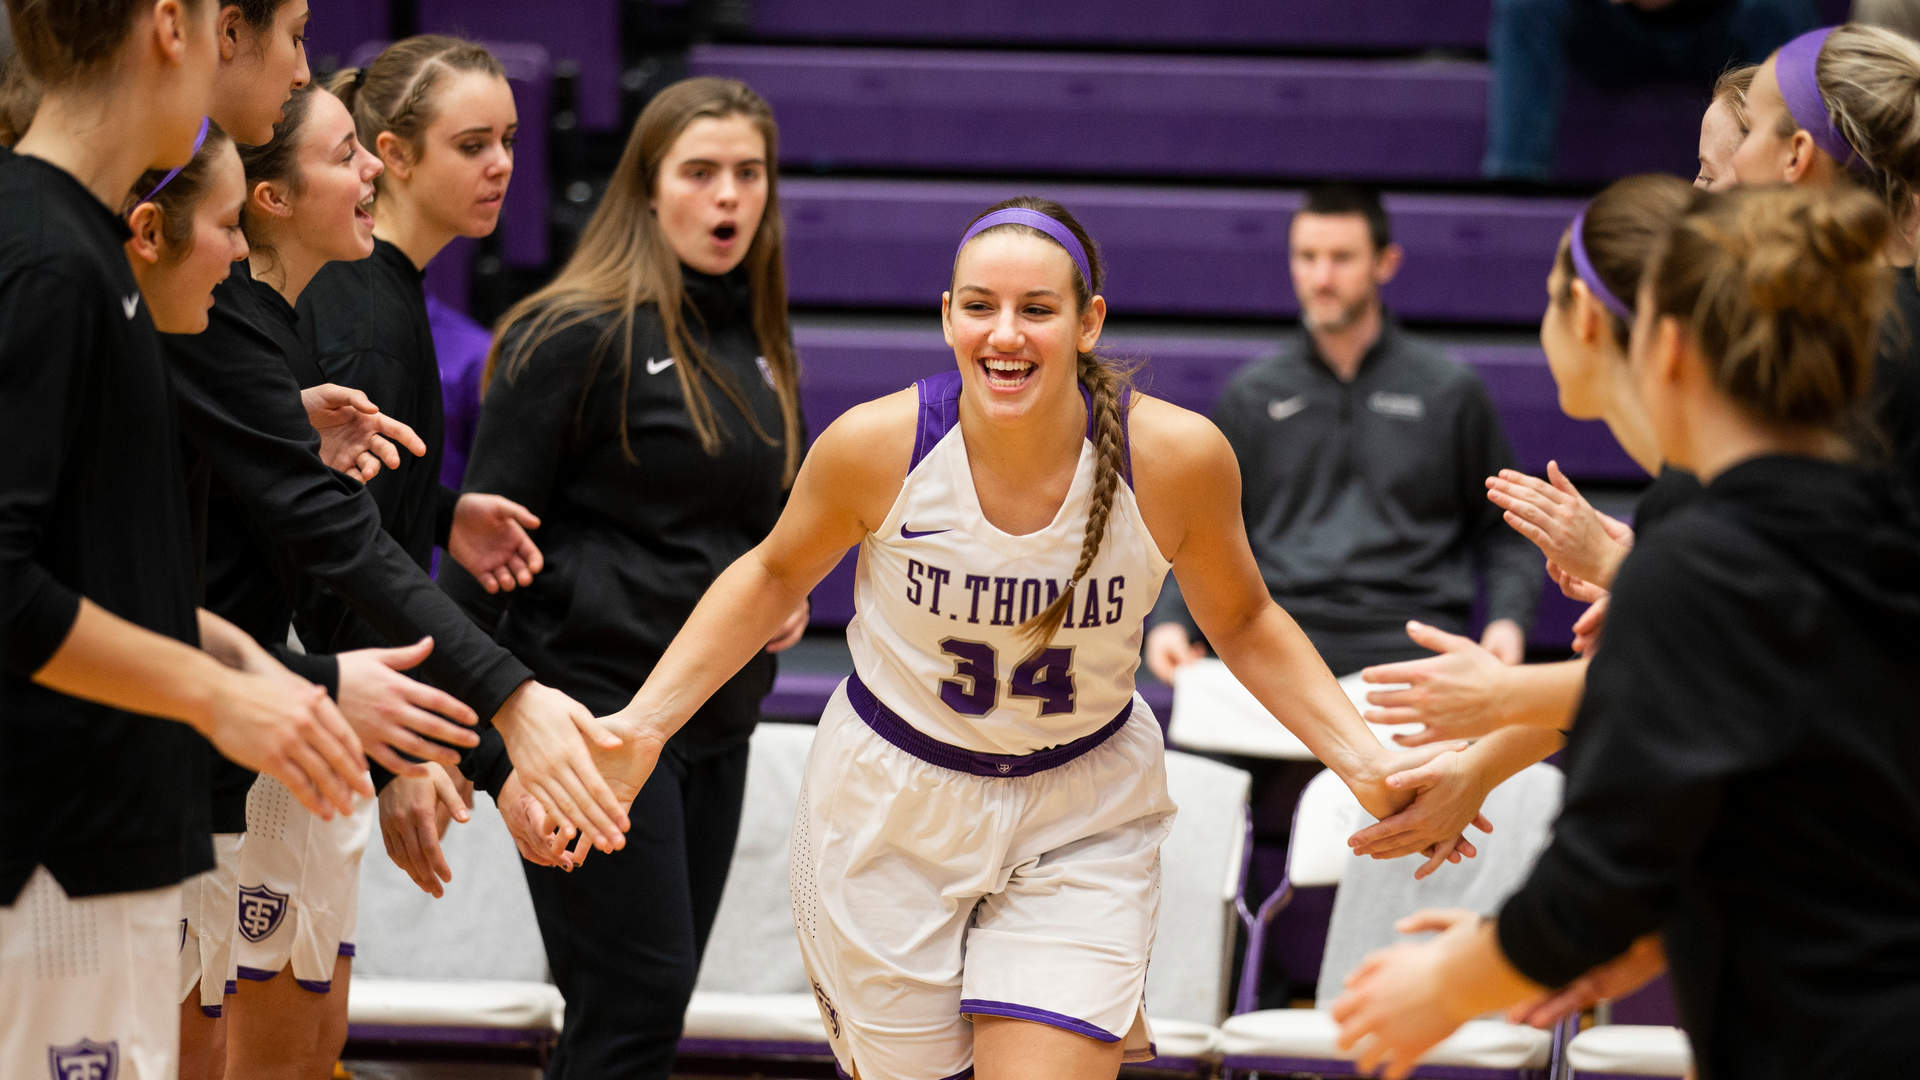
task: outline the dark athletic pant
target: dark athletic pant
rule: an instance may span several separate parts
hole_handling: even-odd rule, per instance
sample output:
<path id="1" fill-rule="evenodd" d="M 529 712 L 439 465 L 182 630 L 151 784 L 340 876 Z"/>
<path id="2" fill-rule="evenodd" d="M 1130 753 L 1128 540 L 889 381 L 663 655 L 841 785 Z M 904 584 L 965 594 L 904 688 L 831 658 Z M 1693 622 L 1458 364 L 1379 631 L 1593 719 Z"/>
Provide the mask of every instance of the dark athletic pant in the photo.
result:
<path id="1" fill-rule="evenodd" d="M 624 848 L 611 855 L 596 851 L 573 873 L 523 863 L 553 978 L 566 1000 L 565 1024 L 546 1074 L 548 1080 L 663 1080 L 670 1076 L 686 1009 L 721 896 L 739 828 L 749 749 L 745 740 L 718 747 L 681 748 L 672 741 L 630 810 L 632 828 Z"/>

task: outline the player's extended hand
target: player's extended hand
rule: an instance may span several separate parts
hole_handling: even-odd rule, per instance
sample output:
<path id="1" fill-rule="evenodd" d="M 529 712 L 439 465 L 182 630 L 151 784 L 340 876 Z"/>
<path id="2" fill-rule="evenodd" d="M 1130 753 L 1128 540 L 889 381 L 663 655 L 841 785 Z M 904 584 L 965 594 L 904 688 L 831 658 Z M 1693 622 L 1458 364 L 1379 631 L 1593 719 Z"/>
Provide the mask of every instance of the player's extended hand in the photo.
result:
<path id="1" fill-rule="evenodd" d="M 1191 641 L 1187 628 L 1176 621 L 1157 624 L 1147 634 L 1144 647 L 1146 663 L 1155 677 L 1170 685 L 1178 668 L 1191 661 L 1208 655 L 1205 645 Z"/>
<path id="2" fill-rule="evenodd" d="M 1408 622 L 1407 633 L 1415 643 L 1436 653 L 1431 657 L 1365 668 L 1361 674 L 1363 682 L 1397 687 L 1368 691 L 1365 719 L 1376 724 L 1425 724 L 1425 730 L 1395 735 L 1395 740 L 1404 746 L 1419 746 L 1442 740 L 1482 736 L 1502 726 L 1504 678 L 1509 668 L 1489 651 L 1471 639 L 1416 622 Z"/>
<path id="3" fill-rule="evenodd" d="M 544 557 L 526 530 L 539 528 L 540 519 L 520 504 L 498 495 L 467 492 L 457 500 L 447 552 L 490 593 L 513 590 L 517 586 L 528 586 L 544 567 Z"/>
<path id="4" fill-rule="evenodd" d="M 1648 983 L 1666 969 L 1666 957 L 1660 937 L 1656 934 L 1637 939 L 1622 955 L 1598 966 L 1559 990 L 1512 1007 L 1506 1016 L 1510 1022 L 1527 1024 L 1540 1029 L 1549 1029 L 1568 1015 L 1587 1009 L 1601 1001 L 1625 997 Z"/>
<path id="5" fill-rule="evenodd" d="M 1632 542 L 1632 528 L 1594 509 L 1554 462 L 1549 461 L 1546 481 L 1509 468 L 1486 480 L 1488 499 L 1504 511 L 1503 519 L 1518 532 L 1537 545 L 1546 557 L 1567 573 L 1607 589 Z"/>
<path id="6" fill-rule="evenodd" d="M 630 827 L 625 811 L 632 797 L 617 798 L 596 766 L 595 753 L 619 749 L 623 740 L 571 697 L 533 680 L 526 681 L 508 699 L 494 718 L 521 784 L 570 841 L 577 834 L 607 852 L 624 846 L 624 832 Z"/>
<path id="7" fill-rule="evenodd" d="M 1421 911 L 1395 924 L 1402 933 L 1442 930 L 1442 937 L 1427 942 L 1397 944 L 1370 954 L 1345 980 L 1345 992 L 1332 1004 L 1331 1017 L 1338 1026 L 1337 1048 L 1357 1053 L 1357 1070 L 1364 1075 L 1376 1074 L 1394 1080 L 1407 1077 L 1420 1057 L 1472 1017 L 1461 1014 L 1457 995 L 1449 992 L 1448 938 L 1473 933 L 1478 918 L 1470 911 Z"/>
<path id="8" fill-rule="evenodd" d="M 620 736 L 622 743 L 616 748 L 594 750 L 594 758 L 603 778 L 623 809 L 630 807 L 656 767 L 666 741 L 645 725 L 633 723 L 624 712 L 610 715 L 600 721 Z M 583 836 L 570 853 L 574 867 L 583 862 L 589 853 Z"/>
<path id="9" fill-rule="evenodd" d="M 1419 853 L 1430 853 L 1426 862 L 1414 871 L 1415 879 L 1427 877 L 1447 861 L 1459 861 L 1456 855 L 1475 856 L 1478 851 L 1462 836 L 1468 825 L 1489 834 L 1494 828 L 1481 811 L 1490 787 L 1474 766 L 1473 759 L 1458 751 L 1436 755 L 1425 763 L 1387 777 L 1388 787 L 1416 793 L 1414 802 L 1401 811 L 1355 833 L 1348 841 L 1355 855 L 1389 860 Z M 1460 837 L 1452 851 L 1434 853 L 1438 838 Z"/>
<path id="10" fill-rule="evenodd" d="M 388 855 L 423 891 L 436 898 L 443 897 L 442 882 L 450 882 L 453 876 L 440 843 L 451 821 L 468 822 L 472 804 L 473 785 L 462 777 L 457 780 L 438 764 L 428 763 L 418 775 L 398 775 L 380 792 L 378 805 L 381 833 Z"/>
<path id="11" fill-rule="evenodd" d="M 327 821 L 336 813 L 351 813 L 356 795 L 374 796 L 360 742 L 322 687 L 308 683 L 276 664 L 277 671 L 244 671 L 223 668 L 222 684 L 215 688 L 210 715 L 202 732 L 222 754 L 242 765 L 275 778 L 309 811 Z"/>
<path id="12" fill-rule="evenodd" d="M 426 777 L 430 761 L 450 769 L 457 767 L 459 756 L 452 746 L 471 747 L 478 744 L 478 735 L 470 729 L 478 720 L 474 710 L 447 693 L 401 674 L 427 659 L 433 644 L 430 637 L 405 647 L 355 650 L 337 655 L 339 674 L 338 702 L 341 712 L 360 738 L 368 756 L 398 776 Z M 423 761 L 413 763 L 400 755 L 406 754 Z"/>
<path id="13" fill-rule="evenodd" d="M 321 437 L 321 457 L 324 463 L 365 483 L 384 468 L 397 469 L 402 462 L 398 447 L 403 447 L 416 457 L 426 454 L 426 445 L 411 427 L 385 414 L 359 390 L 330 383 L 309 387 L 301 392 L 309 423 Z"/>

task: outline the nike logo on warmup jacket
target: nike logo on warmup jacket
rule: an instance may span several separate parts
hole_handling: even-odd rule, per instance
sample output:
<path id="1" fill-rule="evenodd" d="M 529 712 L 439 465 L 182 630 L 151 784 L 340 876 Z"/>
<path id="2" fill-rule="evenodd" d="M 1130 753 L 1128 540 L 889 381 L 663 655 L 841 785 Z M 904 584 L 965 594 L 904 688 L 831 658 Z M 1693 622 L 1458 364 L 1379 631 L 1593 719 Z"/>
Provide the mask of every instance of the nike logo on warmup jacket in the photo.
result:
<path id="1" fill-rule="evenodd" d="M 672 366 L 676 362 L 672 356 L 662 359 L 649 358 L 644 364 L 649 375 L 656 375 Z"/>
<path id="2" fill-rule="evenodd" d="M 121 302 L 125 317 L 129 320 L 133 319 L 138 310 L 140 299 L 140 294 L 136 293 L 128 297 L 124 298 Z"/>
<path id="3" fill-rule="evenodd" d="M 1274 421 L 1282 421 L 1288 419 L 1304 410 L 1308 403 L 1306 395 L 1302 394 L 1285 399 L 1279 399 L 1271 400 L 1268 407 L 1269 416 Z"/>
<path id="4" fill-rule="evenodd" d="M 920 531 L 912 530 L 903 524 L 900 530 L 901 538 L 909 540 L 945 533 L 952 530 L 948 528 Z"/>

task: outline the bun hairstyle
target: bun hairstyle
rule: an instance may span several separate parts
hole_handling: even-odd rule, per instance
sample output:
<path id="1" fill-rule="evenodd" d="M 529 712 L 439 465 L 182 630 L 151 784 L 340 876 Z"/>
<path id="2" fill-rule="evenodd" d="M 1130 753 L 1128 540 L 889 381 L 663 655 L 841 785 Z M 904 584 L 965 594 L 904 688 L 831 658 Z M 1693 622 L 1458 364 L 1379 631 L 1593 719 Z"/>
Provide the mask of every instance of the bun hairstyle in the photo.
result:
<path id="1" fill-rule="evenodd" d="M 1880 257 L 1891 230 L 1891 218 L 1877 200 L 1855 189 L 1813 190 L 1795 187 L 1752 187 L 1717 193 L 1698 192 L 1651 261 L 1643 303 L 1651 302 L 1656 315 L 1678 318 L 1703 356 L 1715 385 L 1763 422 L 1840 428 L 1866 399 L 1873 379 L 1877 334 L 1891 298 L 1891 276 Z"/>
<path id="2" fill-rule="evenodd" d="M 1077 354 L 1077 379 L 1089 392 L 1097 456 L 1095 478 L 1081 551 L 1069 586 L 1044 609 L 1021 624 L 1018 632 L 1032 642 L 1035 653 L 1047 647 L 1074 604 L 1074 589 L 1083 580 L 1103 543 L 1124 461 L 1125 437 L 1121 398 L 1131 383 L 1129 370 L 1092 352 Z M 1049 199 L 1017 196 L 988 208 L 970 222 L 969 239 L 1000 232 L 1020 232 L 1066 247 L 1059 239 L 1035 226 L 1011 222 L 994 224 L 974 234 L 972 226 L 1003 210 L 1027 210 L 1046 216 L 1065 228 L 1078 243 L 1085 258 L 1086 274 L 1076 259 L 1071 271 L 1076 313 L 1083 312 L 1104 286 L 1104 267 L 1096 245 L 1076 218 L 1062 205 Z"/>
<path id="3" fill-rule="evenodd" d="M 1897 224 L 1910 227 L 1915 216 L 1914 203 L 1920 181 L 1920 43 L 1881 27 L 1849 23 L 1834 29 L 1821 48 L 1814 69 L 1820 94 L 1833 124 L 1859 161 L 1844 172 L 1877 196 Z M 1789 115 L 1782 119 L 1780 135 L 1789 137 L 1798 125 Z"/>
<path id="4" fill-rule="evenodd" d="M 24 136 L 37 110 L 41 95 L 40 87 L 27 72 L 24 65 L 11 55 L 0 56 L 0 146 L 12 147 Z"/>
<path id="5" fill-rule="evenodd" d="M 1642 174 L 1614 182 L 1593 199 L 1578 222 L 1584 232 L 1581 238 L 1589 263 L 1604 289 L 1630 306 L 1637 297 L 1648 256 L 1691 204 L 1695 189 L 1685 181 L 1667 174 Z M 1571 235 L 1561 243 L 1555 260 L 1563 279 L 1552 303 L 1566 306 L 1572 302 L 1572 283 L 1580 278 L 1572 258 Z M 1614 338 L 1623 350 L 1628 346 L 1632 323 L 1603 305 Z"/>
<path id="6" fill-rule="evenodd" d="M 6 0 L 17 61 L 40 86 L 56 89 L 83 78 L 109 62 L 126 39 L 141 13 L 150 9 L 154 0 Z M 208 0 L 180 0 L 189 13 L 197 13 Z"/>
<path id="7" fill-rule="evenodd" d="M 446 35 L 419 35 L 394 42 L 365 68 L 346 68 L 337 73 L 326 87 L 346 105 L 354 120 L 359 142 L 375 153 L 379 134 L 391 131 L 401 142 L 401 153 L 410 159 L 420 152 L 422 137 L 437 115 L 437 94 L 452 73 L 477 72 L 505 78 L 504 69 L 496 58 L 481 45 Z M 375 185 L 383 185 L 388 181 L 384 172 Z"/>
<path id="8" fill-rule="evenodd" d="M 206 196 L 215 162 L 233 141 L 218 125 L 209 119 L 205 138 L 189 163 L 177 170 L 151 169 L 137 180 L 121 210 L 123 219 L 142 203 L 153 203 L 160 211 L 160 234 L 166 246 L 168 260 L 176 262 L 192 252 L 194 216 Z"/>

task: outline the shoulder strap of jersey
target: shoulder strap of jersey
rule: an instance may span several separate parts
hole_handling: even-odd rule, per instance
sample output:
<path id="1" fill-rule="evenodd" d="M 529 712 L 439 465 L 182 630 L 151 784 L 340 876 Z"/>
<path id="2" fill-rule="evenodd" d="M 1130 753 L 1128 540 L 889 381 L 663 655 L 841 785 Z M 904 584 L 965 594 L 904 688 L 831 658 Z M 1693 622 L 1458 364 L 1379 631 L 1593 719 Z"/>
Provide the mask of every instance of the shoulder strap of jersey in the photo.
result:
<path id="1" fill-rule="evenodd" d="M 950 370 L 919 380 L 916 384 L 919 403 L 915 442 L 909 472 L 918 465 L 932 449 L 959 421 L 958 402 L 961 389 L 961 376 L 957 370 Z"/>

